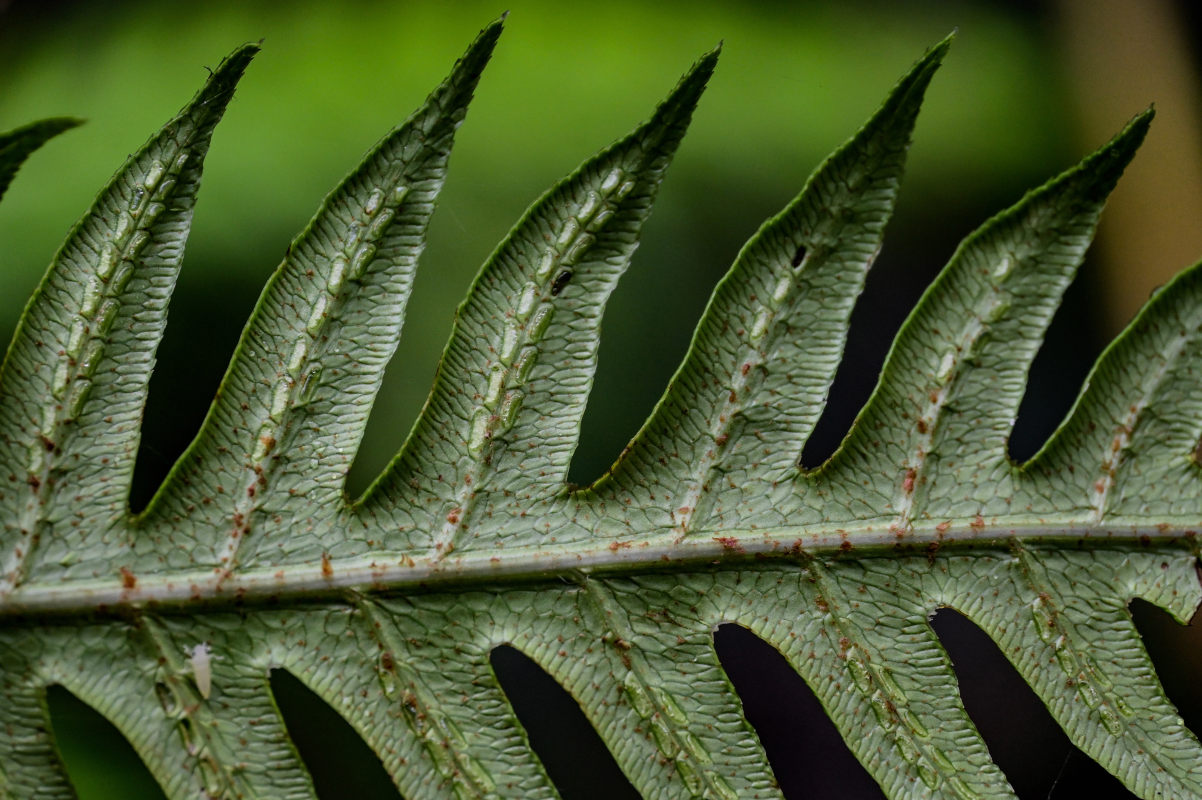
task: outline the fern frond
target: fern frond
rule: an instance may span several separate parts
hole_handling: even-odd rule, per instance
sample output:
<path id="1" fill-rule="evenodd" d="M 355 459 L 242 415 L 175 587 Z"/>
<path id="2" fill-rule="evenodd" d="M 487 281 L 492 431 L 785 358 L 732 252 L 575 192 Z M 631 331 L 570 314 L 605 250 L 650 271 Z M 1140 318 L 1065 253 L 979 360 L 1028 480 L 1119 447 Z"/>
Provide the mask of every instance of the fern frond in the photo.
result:
<path id="1" fill-rule="evenodd" d="M 868 124 L 816 170 L 798 196 L 749 240 L 707 307 L 687 356 L 649 420 L 606 475 L 586 489 L 565 483 L 596 364 L 601 317 L 718 57 L 705 54 L 649 119 L 540 197 L 488 259 L 460 307 L 428 401 L 400 453 L 362 499 L 347 498 L 343 487 L 400 326 L 455 133 L 500 34 L 501 22 L 488 26 L 425 104 L 378 143 L 324 203 L 268 282 L 201 430 L 143 514 L 130 515 L 127 499 L 146 391 L 211 135 L 256 47 L 242 47 L 222 63 L 194 100 L 120 170 L 68 237 L 22 318 L 0 377 L 0 794 L 16 797 L 72 797 L 46 716 L 46 688 L 57 683 L 100 711 L 127 738 L 170 798 L 312 798 L 315 792 L 271 696 L 270 671 L 286 669 L 342 715 L 374 751 L 407 799 L 558 796 L 489 665 L 493 648 L 517 647 L 568 690 L 644 798 L 780 798 L 767 758 L 713 649 L 716 625 L 739 623 L 780 651 L 818 697 L 850 748 L 890 798 L 1010 798 L 1013 791 L 963 707 L 951 663 L 927 620 L 941 606 L 958 609 L 994 639 L 1075 744 L 1142 798 L 1202 797 L 1202 748 L 1166 698 L 1126 606 L 1138 596 L 1186 621 L 1202 599 L 1195 568 L 1200 511 L 1202 265 L 1168 284 L 1099 360 L 1069 418 L 1031 461 L 1013 464 L 1006 447 L 1032 359 L 1093 234 L 1103 204 L 1146 133 L 1152 112 L 1139 115 L 1113 140 L 967 237 L 899 331 L 875 391 L 839 450 L 816 471 L 798 465 L 841 359 L 850 312 L 884 236 L 921 100 L 950 43 L 940 42 L 909 71 Z M 69 122 L 51 121 L 0 137 L 0 192 L 26 153 Z"/>

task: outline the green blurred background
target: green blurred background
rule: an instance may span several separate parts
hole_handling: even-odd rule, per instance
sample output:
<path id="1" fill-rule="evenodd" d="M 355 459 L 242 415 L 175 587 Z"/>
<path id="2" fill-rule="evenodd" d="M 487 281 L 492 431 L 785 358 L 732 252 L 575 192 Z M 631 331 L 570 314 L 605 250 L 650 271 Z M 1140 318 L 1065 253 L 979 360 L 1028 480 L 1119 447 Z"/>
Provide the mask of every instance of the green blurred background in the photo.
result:
<path id="1" fill-rule="evenodd" d="M 1160 113 L 1147 145 L 1112 203 L 1100 237 L 1038 360 L 1011 449 L 1017 458 L 1031 454 L 1064 414 L 1092 360 L 1153 287 L 1202 254 L 1202 177 L 1196 60 L 1198 13 L 1185 0 L 1021 2 L 614 2 L 590 4 L 512 0 L 505 33 L 460 133 L 398 350 L 352 473 L 350 492 L 360 492 L 400 446 L 425 396 L 456 305 L 479 265 L 529 203 L 576 164 L 640 122 L 699 54 L 724 41 L 722 60 L 644 232 L 642 247 L 607 312 L 600 367 L 571 477 L 585 483 L 602 472 L 647 415 L 683 352 L 709 292 L 746 238 L 799 190 L 808 172 L 871 114 L 896 79 L 926 48 L 956 28 L 958 39 L 927 97 L 894 222 L 855 315 L 847 361 L 805 460 L 816 464 L 835 447 L 873 384 L 891 336 L 920 292 L 966 232 L 1109 137 L 1153 100 Z M 261 285 L 323 197 L 376 140 L 417 106 L 479 29 L 506 7 L 481 2 L 0 2 L 0 130 L 56 114 L 85 117 L 89 124 L 52 141 L 25 166 L 0 207 L 0 333 L 4 339 L 68 227 L 116 168 L 199 87 L 210 67 L 241 41 L 265 43 L 215 136 L 188 250 L 152 386 L 133 502 L 139 508 L 195 433 Z M 943 614 L 935 621 L 958 665 L 983 663 L 961 674 L 965 698 L 1000 761 L 1023 796 L 1074 796 L 1097 777 L 1103 793 L 1122 789 L 1096 776 L 1027 697 L 1028 713 L 1014 710 L 1023 690 L 971 627 Z M 873 797 L 873 790 L 832 740 L 812 773 L 801 752 L 820 753 L 820 715 L 776 701 L 778 721 L 743 694 L 766 742 L 782 783 L 792 796 Z M 70 770 L 84 798 L 144 796 L 113 751 L 95 746 L 106 724 L 61 691 L 51 703 Z M 1202 703 L 1189 685 L 1202 644 L 1142 609 L 1140 618 L 1175 701 L 1195 720 Z M 496 666 L 506 685 L 535 699 L 522 717 L 540 747 L 535 711 L 555 706 L 554 692 L 515 655 L 500 653 Z M 766 684 L 773 657 L 736 631 L 718 639 L 729 670 Z M 602 778 L 585 777 L 565 797 L 615 797 Z M 282 679 L 274 685 L 281 699 L 320 715 L 299 686 Z M 323 797 L 365 796 L 337 774 L 338 754 Z M 578 762 L 599 760 L 560 735 L 546 738 Z M 294 727 L 316 731 L 328 752 L 330 720 L 306 718 Z M 994 738 L 988 716 L 1013 718 Z"/>

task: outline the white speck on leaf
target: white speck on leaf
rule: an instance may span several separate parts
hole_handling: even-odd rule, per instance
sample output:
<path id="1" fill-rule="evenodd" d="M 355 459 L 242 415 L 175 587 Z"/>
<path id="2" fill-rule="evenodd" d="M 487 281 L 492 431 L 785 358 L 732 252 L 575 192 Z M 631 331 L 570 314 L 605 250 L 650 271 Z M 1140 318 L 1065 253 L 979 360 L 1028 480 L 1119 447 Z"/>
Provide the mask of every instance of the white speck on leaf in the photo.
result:
<path id="1" fill-rule="evenodd" d="M 208 642 L 201 642 L 193 647 L 189 655 L 195 682 L 199 691 L 203 698 L 208 699 L 211 693 L 211 650 Z"/>

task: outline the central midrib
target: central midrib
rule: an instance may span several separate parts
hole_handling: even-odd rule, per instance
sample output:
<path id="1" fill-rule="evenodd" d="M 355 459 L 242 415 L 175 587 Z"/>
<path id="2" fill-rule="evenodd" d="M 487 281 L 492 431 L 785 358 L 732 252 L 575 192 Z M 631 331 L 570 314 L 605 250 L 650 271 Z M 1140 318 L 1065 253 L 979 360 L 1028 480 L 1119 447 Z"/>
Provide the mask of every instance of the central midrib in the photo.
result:
<path id="1" fill-rule="evenodd" d="M 933 525 L 901 534 L 879 523 L 857 526 L 698 531 L 680 542 L 672 529 L 636 540 L 599 540 L 594 544 L 473 552 L 442 558 L 396 553 L 251 569 L 227 575 L 209 570 L 140 576 L 131 587 L 126 576 L 81 581 L 27 584 L 0 600 L 0 618 L 120 613 L 146 607 L 253 606 L 330 598 L 355 592 L 452 589 L 498 582 L 546 581 L 575 582 L 590 574 L 619 575 L 779 561 L 920 556 L 933 560 L 945 554 L 988 551 L 1006 554 L 1018 542 L 1076 549 L 1093 547 L 1186 550 L 1197 550 L 1197 526 L 1152 524 L 1142 525 L 971 525 L 939 529 Z"/>

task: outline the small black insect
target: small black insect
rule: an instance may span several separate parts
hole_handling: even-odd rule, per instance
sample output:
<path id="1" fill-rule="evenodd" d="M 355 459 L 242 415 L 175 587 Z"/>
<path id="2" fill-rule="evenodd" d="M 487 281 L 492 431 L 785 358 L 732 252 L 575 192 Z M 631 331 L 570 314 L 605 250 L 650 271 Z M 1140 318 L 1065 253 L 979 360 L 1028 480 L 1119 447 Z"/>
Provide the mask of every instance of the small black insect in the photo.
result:
<path id="1" fill-rule="evenodd" d="M 572 270 L 563 270 L 556 275 L 550 290 L 553 296 L 558 296 L 570 281 L 573 275 Z"/>

